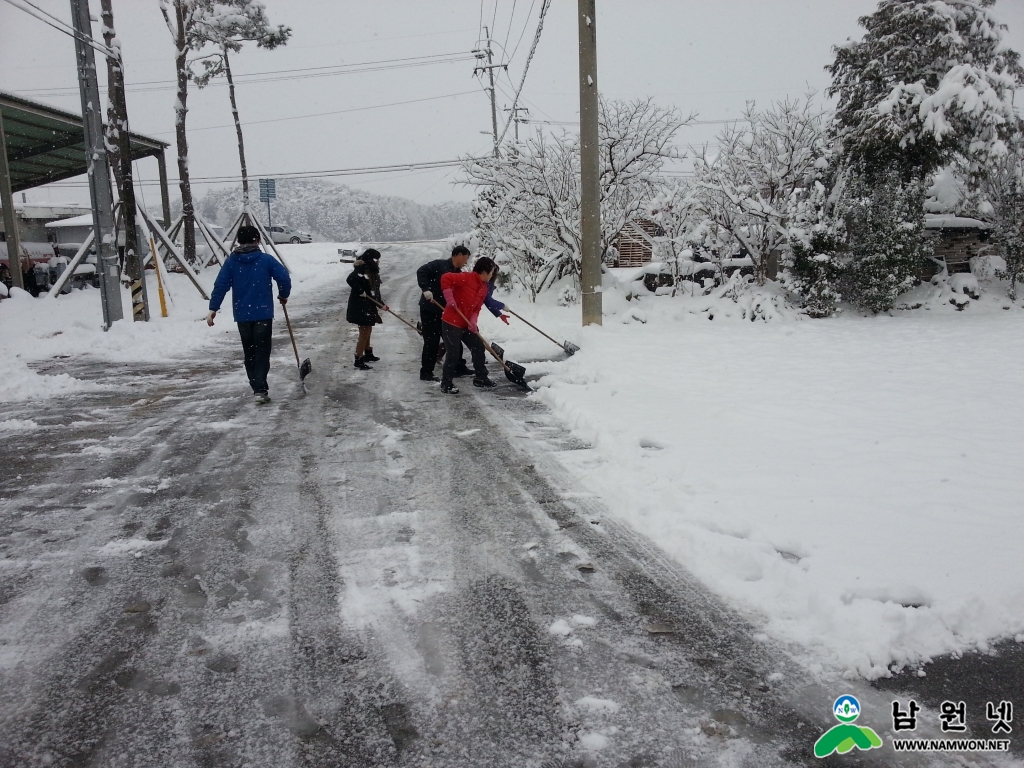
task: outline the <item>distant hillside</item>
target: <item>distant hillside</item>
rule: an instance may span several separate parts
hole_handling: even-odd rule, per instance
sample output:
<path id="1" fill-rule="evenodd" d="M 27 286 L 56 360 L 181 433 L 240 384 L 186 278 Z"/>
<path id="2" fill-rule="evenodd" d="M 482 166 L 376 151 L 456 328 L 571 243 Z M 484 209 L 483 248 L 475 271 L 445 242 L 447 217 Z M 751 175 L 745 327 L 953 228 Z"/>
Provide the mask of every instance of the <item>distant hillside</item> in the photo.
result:
<path id="1" fill-rule="evenodd" d="M 472 228 L 470 204 L 453 202 L 434 205 L 422 205 L 404 198 L 378 195 L 322 180 L 278 180 L 276 187 L 277 196 L 272 209 L 274 222 L 311 233 L 316 237 L 330 241 L 387 241 L 442 238 Z M 229 227 L 241 210 L 241 186 L 235 188 L 210 191 L 198 201 L 197 208 L 206 220 Z M 266 225 L 266 206 L 257 202 L 255 207 Z M 259 196 L 253 179 L 250 188 L 254 196 Z"/>

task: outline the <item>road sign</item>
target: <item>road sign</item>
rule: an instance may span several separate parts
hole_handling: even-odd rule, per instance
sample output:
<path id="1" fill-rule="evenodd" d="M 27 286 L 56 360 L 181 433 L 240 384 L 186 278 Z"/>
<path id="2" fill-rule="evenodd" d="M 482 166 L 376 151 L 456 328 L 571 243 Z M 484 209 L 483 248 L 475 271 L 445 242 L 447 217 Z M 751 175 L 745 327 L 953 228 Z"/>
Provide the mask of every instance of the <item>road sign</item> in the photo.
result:
<path id="1" fill-rule="evenodd" d="M 276 179 L 259 179 L 259 198 L 261 202 L 268 202 L 272 199 L 276 199 Z"/>

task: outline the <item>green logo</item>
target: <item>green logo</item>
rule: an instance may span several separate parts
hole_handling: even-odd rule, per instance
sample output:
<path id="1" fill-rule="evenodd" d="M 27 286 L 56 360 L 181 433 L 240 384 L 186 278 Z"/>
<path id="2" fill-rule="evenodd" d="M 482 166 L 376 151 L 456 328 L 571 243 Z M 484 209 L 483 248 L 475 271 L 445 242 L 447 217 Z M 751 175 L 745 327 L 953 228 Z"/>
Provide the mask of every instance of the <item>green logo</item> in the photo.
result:
<path id="1" fill-rule="evenodd" d="M 823 758 L 835 753 L 846 754 L 856 747 L 864 751 L 883 746 L 880 737 L 869 727 L 857 726 L 852 723 L 859 717 L 861 711 L 859 701 L 851 695 L 842 695 L 833 704 L 833 715 L 841 722 L 829 730 L 818 739 L 814 746 L 815 757 Z"/>

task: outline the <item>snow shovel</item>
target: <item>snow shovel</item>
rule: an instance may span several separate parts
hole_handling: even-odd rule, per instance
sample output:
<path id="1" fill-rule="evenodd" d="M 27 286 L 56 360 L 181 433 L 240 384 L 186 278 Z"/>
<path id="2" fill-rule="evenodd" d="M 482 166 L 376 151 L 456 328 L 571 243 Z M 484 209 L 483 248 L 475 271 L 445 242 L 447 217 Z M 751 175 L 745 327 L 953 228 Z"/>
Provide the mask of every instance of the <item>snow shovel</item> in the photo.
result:
<path id="1" fill-rule="evenodd" d="M 557 342 L 557 340 L 550 336 L 521 316 L 507 307 L 503 310 L 516 317 L 549 340 L 562 348 L 568 356 L 572 356 L 578 351 L 580 351 L 580 347 L 566 340 L 562 343 Z"/>
<path id="2" fill-rule="evenodd" d="M 507 379 L 512 382 L 528 390 L 532 391 L 524 378 L 526 372 L 524 367 L 511 361 L 505 362 L 503 352 L 500 356 L 495 350 L 484 338 L 479 332 L 474 333 L 480 340 L 488 352 L 502 365 Z M 457 306 L 452 305 L 463 319 L 469 326 L 469 321 Z M 443 310 L 445 308 L 432 298 L 431 302 Z"/>
<path id="3" fill-rule="evenodd" d="M 286 303 L 282 302 L 282 307 L 285 317 L 287 326 L 294 352 L 300 378 L 304 393 L 306 390 L 303 381 L 306 376 L 311 372 L 311 362 L 309 358 L 305 359 L 300 363 L 295 340 L 287 310 Z"/>
<path id="4" fill-rule="evenodd" d="M 384 310 L 395 317 L 422 336 L 422 331 L 417 326 L 400 316 L 385 305 L 378 302 L 371 297 L 364 294 L 364 297 L 368 299 L 380 309 Z"/>

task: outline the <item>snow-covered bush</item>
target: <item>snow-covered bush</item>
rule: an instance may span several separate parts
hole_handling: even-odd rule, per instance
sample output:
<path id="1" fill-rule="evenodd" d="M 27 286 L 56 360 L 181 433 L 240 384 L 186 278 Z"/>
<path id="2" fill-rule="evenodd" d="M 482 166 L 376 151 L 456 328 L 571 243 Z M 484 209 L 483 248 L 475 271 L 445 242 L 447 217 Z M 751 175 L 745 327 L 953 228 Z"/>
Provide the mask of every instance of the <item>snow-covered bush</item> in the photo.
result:
<path id="1" fill-rule="evenodd" d="M 924 187 L 919 180 L 904 184 L 897 169 L 874 181 L 864 176 L 855 177 L 851 182 L 845 210 L 849 233 L 849 262 L 846 280 L 851 300 L 862 307 L 876 313 L 891 309 L 899 295 L 912 287 L 931 254 L 930 247 L 923 238 L 924 215 L 923 211 Z"/>
<path id="2" fill-rule="evenodd" d="M 786 287 L 802 297 L 802 305 L 807 315 L 816 318 L 828 317 L 834 314 L 843 296 L 841 285 L 846 273 L 848 261 L 840 251 L 843 245 L 839 235 L 822 227 L 805 239 L 793 238 L 790 243 L 790 256 L 786 274 Z"/>

